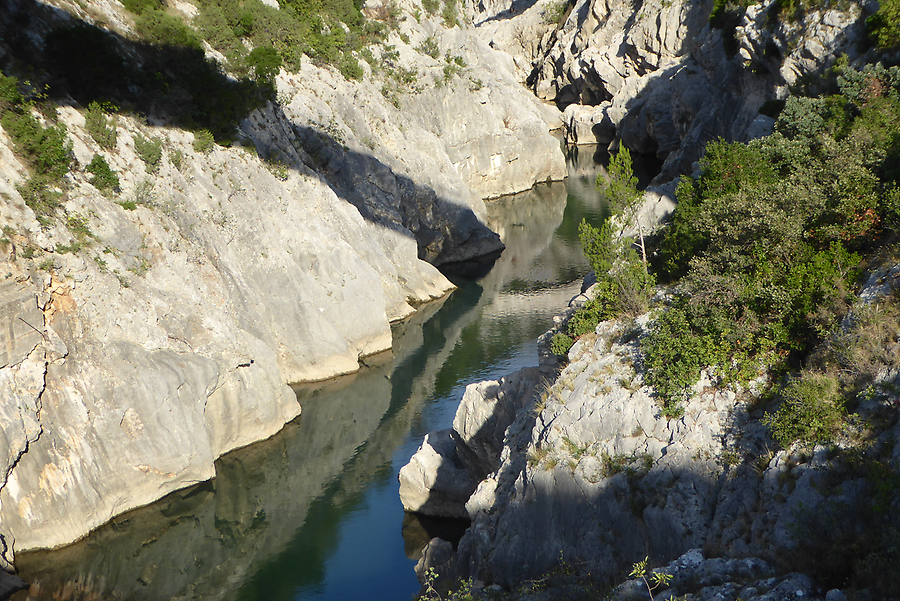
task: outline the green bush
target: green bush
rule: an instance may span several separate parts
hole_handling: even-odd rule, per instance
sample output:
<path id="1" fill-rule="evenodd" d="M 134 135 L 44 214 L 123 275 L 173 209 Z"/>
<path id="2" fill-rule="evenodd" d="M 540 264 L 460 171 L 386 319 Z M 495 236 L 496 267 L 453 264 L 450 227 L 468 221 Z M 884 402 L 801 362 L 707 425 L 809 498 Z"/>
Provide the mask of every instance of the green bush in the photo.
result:
<path id="1" fill-rule="evenodd" d="M 776 439 L 783 448 L 789 448 L 796 440 L 806 445 L 833 442 L 846 414 L 844 407 L 839 384 L 836 378 L 824 374 L 806 373 L 800 378 L 789 383 L 782 393 L 783 401 L 776 413 L 766 413 L 763 421 L 770 429 Z"/>
<path id="2" fill-rule="evenodd" d="M 62 203 L 62 193 L 52 189 L 46 177 L 32 175 L 26 182 L 16 187 L 26 204 L 35 214 L 36 218 L 41 225 L 47 227 L 51 222 L 52 218 Z"/>
<path id="3" fill-rule="evenodd" d="M 436 59 L 440 56 L 440 48 L 434 36 L 429 36 L 423 40 L 423 41 L 420 45 L 416 47 L 416 50 L 421 53 Z"/>
<path id="4" fill-rule="evenodd" d="M 104 158 L 98 154 L 94 154 L 91 161 L 85 169 L 86 172 L 91 173 L 90 183 L 104 194 L 118 192 L 119 188 L 119 180 L 117 175 L 113 172 Z"/>
<path id="5" fill-rule="evenodd" d="M 900 44 L 900 0 L 882 0 L 876 13 L 867 18 L 866 25 L 870 39 L 878 47 L 884 49 L 893 48 Z"/>
<path id="6" fill-rule="evenodd" d="M 443 24 L 446 27 L 451 28 L 460 26 L 458 5 L 457 4 L 457 0 L 444 0 L 443 8 L 441 13 Z"/>
<path id="7" fill-rule="evenodd" d="M 159 0 L 122 0 L 122 4 L 126 7 L 125 8 L 135 14 L 140 15 L 147 11 L 158 10 L 164 7 Z"/>
<path id="8" fill-rule="evenodd" d="M 358 61 L 350 52 L 344 52 L 341 57 L 338 67 L 343 76 L 347 79 L 360 80 L 363 78 L 363 70 Z"/>
<path id="9" fill-rule="evenodd" d="M 252 69 L 253 79 L 262 86 L 269 92 L 267 98 L 274 101 L 276 94 L 276 78 L 282 66 L 282 58 L 273 47 L 268 46 L 254 48 L 249 54 L 246 59 L 246 64 Z"/>
<path id="10" fill-rule="evenodd" d="M 0 123 L 14 142 L 17 150 L 31 165 L 35 171 L 55 181 L 60 179 L 67 173 L 74 158 L 71 143 L 68 139 L 65 126 L 61 124 L 45 127 L 29 112 L 27 107 L 21 107 L 18 111 L 7 111 L 0 118 Z"/>
<path id="11" fill-rule="evenodd" d="M 428 14 L 430 16 L 435 16 L 440 8 L 440 0 L 422 0 L 422 6 Z"/>
<path id="12" fill-rule="evenodd" d="M 695 331 L 683 310 L 676 307 L 663 312 L 651 327 L 649 334 L 642 340 L 642 350 L 645 356 L 645 372 L 644 381 L 654 387 L 666 406 L 676 403 L 687 395 L 687 391 L 699 378 L 701 370 L 709 366 L 721 365 L 727 355 L 727 349 L 723 341 L 715 336 Z"/>
<path id="13" fill-rule="evenodd" d="M 117 138 L 117 131 L 114 123 L 107 117 L 103 106 L 97 102 L 91 102 L 85 114 L 85 128 L 94 141 L 103 148 L 109 150 L 115 149 Z"/>
<path id="14" fill-rule="evenodd" d="M 570 336 L 562 333 L 555 334 L 551 340 L 550 351 L 556 355 L 565 357 L 575 342 Z"/>
<path id="15" fill-rule="evenodd" d="M 162 153 L 162 141 L 157 138 L 152 138 L 148 139 L 139 134 L 135 134 L 134 141 L 135 151 L 145 164 L 148 172 L 153 173 L 157 172 L 161 163 Z"/>
<path id="16" fill-rule="evenodd" d="M 136 21 L 136 29 L 143 39 L 154 44 L 197 48 L 202 49 L 200 40 L 191 28 L 181 20 L 160 10 L 143 11 Z"/>
<path id="17" fill-rule="evenodd" d="M 211 132 L 207 130 L 201 130 L 194 133 L 194 139 L 192 143 L 192 146 L 195 151 L 202 154 L 207 154 L 215 147 L 215 139 Z"/>

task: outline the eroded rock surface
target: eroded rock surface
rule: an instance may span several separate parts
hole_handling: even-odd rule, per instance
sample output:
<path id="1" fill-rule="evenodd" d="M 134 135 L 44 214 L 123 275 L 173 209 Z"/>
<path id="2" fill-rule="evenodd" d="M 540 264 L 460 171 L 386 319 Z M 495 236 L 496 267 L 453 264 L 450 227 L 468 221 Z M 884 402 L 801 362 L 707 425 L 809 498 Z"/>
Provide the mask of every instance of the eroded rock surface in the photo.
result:
<path id="1" fill-rule="evenodd" d="M 863 507 L 875 484 L 824 446 L 773 452 L 753 386 L 740 391 L 724 386 L 708 373 L 695 385 L 681 416 L 666 418 L 651 389 L 643 384 L 639 341 L 647 329 L 647 316 L 632 322 L 601 322 L 595 334 L 582 337 L 569 352 L 570 361 L 535 412 L 522 412 L 508 429 L 500 467 L 481 482 L 467 504 L 473 523 L 458 546 L 457 568 L 461 577 L 509 588 L 565 566 L 606 583 L 649 555 L 651 565 L 663 565 L 698 547 L 722 564 L 706 564 L 710 587 L 728 581 L 719 568 L 743 570 L 740 561 L 776 565 L 801 565 L 806 556 L 838 535 L 829 524 L 843 523 L 840 532 L 873 528 L 868 511 L 846 513 L 848 507 Z M 807 576 L 777 580 L 751 570 L 728 588 L 705 588 L 697 586 L 699 573 L 684 579 L 675 594 L 690 592 L 706 600 L 729 590 L 748 592 L 742 598 L 772 599 L 799 582 L 806 595 L 814 591 Z M 885 429 L 870 449 L 881 457 L 897 458 L 900 445 L 892 438 L 898 416 L 883 398 L 859 405 L 861 414 L 885 416 Z M 899 501 L 885 497 L 888 505 Z"/>
<path id="2" fill-rule="evenodd" d="M 801 19 L 772 19 L 773 1 L 749 6 L 733 33 L 711 21 L 712 0 L 651 0 L 637 4 L 616 0 L 580 0 L 545 48 L 545 55 L 533 61 L 531 81 L 538 96 L 555 102 L 564 110 L 568 141 L 575 143 L 609 142 L 615 135 L 630 149 L 665 159 L 659 182 L 692 171 L 691 164 L 701 156 L 706 142 L 713 139 L 744 140 L 760 135 L 757 113 L 766 100 L 783 98 L 803 74 L 820 71 L 842 53 L 858 56 L 858 42 L 864 38 L 860 5 L 852 4 L 841 10 L 830 8 L 807 12 Z"/>
<path id="3" fill-rule="evenodd" d="M 396 99 L 387 98 L 368 72 L 361 82 L 346 82 L 334 69 L 305 63 L 299 73 L 278 75 L 279 103 L 267 105 L 241 121 L 237 145 L 199 153 L 192 133 L 123 115 L 116 116 L 117 144 L 112 150 L 101 148 L 86 131 L 83 108 L 70 103 L 58 108 L 77 162 L 69 175 L 62 211 L 41 223 L 16 189 L 29 175 L 5 132 L 0 131 L 0 216 L 5 226 L 0 251 L 0 428 L 7 443 L 0 479 L 0 551 L 7 562 L 15 551 L 67 544 L 119 514 L 214 475 L 213 461 L 224 453 L 274 434 L 301 409 L 287 383 L 322 380 L 358 370 L 360 358 L 391 348 L 391 323 L 412 314 L 417 306 L 442 296 L 453 286 L 434 266 L 500 251 L 499 237 L 486 226 L 483 198 L 527 189 L 536 181 L 563 178 L 566 168 L 556 139 L 549 135 L 555 113 L 517 84 L 511 59 L 461 29 L 446 31 L 435 18 L 419 23 L 409 17 L 392 37 L 405 64 L 421 70 L 420 86 Z M 125 32 L 131 28 L 119 5 L 90 2 L 74 7 L 59 1 L 59 9 L 40 12 L 49 19 L 93 19 L 105 14 Z M 83 170 L 95 154 L 101 154 L 120 179 L 121 191 L 104 197 Z M 145 166 L 134 147 L 139 136 L 164 142 L 159 170 Z M 443 73 L 444 53 L 460 56 L 467 69 L 446 82 Z M 413 50 L 425 37 L 435 37 L 442 53 L 439 61 Z M 55 25 L 47 20 L 34 33 L 36 41 Z M 12 50 L 0 42 L 3 58 Z"/>
<path id="4" fill-rule="evenodd" d="M 456 413 L 452 429 L 429 433 L 418 450 L 400 472 L 400 497 L 405 510 L 435 516 L 466 519 L 471 515 L 466 505 L 479 482 L 499 467 L 507 430 L 523 409 L 531 406 L 547 374 L 538 367 L 522 369 L 497 381 L 488 381 L 472 384 L 467 387 Z"/>

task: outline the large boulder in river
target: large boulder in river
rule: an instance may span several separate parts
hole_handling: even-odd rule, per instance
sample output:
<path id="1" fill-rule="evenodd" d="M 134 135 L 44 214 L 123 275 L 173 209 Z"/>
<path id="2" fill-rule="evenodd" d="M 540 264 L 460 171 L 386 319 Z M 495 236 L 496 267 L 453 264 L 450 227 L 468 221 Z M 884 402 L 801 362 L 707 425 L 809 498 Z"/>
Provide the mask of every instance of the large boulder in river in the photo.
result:
<path id="1" fill-rule="evenodd" d="M 507 429 L 524 408 L 532 404 L 545 375 L 538 367 L 522 369 L 499 380 L 475 383 L 468 386 L 457 410 L 452 429 L 428 433 L 418 450 L 400 472 L 400 496 L 405 510 L 429 515 L 457 518 L 468 518 L 467 502 L 481 480 L 499 467 Z"/>
<path id="2" fill-rule="evenodd" d="M 405 510 L 435 516 L 454 518 L 468 518 L 464 505 L 478 483 L 459 459 L 451 429 L 428 433 L 421 446 L 399 473 L 400 487 L 399 494 Z"/>
<path id="3" fill-rule="evenodd" d="M 467 387 L 454 418 L 453 429 L 459 438 L 458 452 L 478 482 L 499 467 L 506 430 L 521 410 L 533 402 L 535 394 L 539 392 L 544 375 L 538 367 L 521 369 L 496 381 L 485 381 L 471 384 Z"/>

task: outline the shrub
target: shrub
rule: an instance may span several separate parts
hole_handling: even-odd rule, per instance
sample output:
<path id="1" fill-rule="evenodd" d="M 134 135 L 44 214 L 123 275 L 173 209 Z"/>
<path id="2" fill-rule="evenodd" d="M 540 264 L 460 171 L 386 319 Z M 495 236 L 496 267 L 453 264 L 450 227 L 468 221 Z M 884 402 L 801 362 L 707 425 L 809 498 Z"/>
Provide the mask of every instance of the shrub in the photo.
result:
<path id="1" fill-rule="evenodd" d="M 160 139 L 156 138 L 152 138 L 148 139 L 137 133 L 134 138 L 134 142 L 135 150 L 146 166 L 148 172 L 155 173 L 158 169 L 160 165 L 162 154 L 162 143 Z"/>
<path id="2" fill-rule="evenodd" d="M 457 0 L 444 0 L 444 6 L 441 14 L 444 26 L 449 28 L 458 27 L 460 26 L 458 15 L 458 11 Z"/>
<path id="3" fill-rule="evenodd" d="M 199 39 L 192 29 L 179 19 L 160 10 L 149 10 L 142 13 L 136 21 L 136 29 L 143 39 L 154 44 L 175 46 L 190 47 L 201 49 L 202 47 Z"/>
<path id="4" fill-rule="evenodd" d="M 644 381 L 655 388 L 666 407 L 685 397 L 688 389 L 698 380 L 701 370 L 709 366 L 721 364 L 726 356 L 725 349 L 722 341 L 711 335 L 697 332 L 692 328 L 684 311 L 676 307 L 662 313 L 652 326 L 648 335 L 642 342 L 646 370 Z"/>
<path id="5" fill-rule="evenodd" d="M 282 58 L 273 47 L 269 46 L 254 48 L 249 54 L 246 59 L 246 63 L 252 70 L 254 80 L 269 92 L 267 99 L 275 99 L 276 89 L 275 79 L 281 69 L 282 63 Z"/>
<path id="6" fill-rule="evenodd" d="M 415 48 L 416 50 L 421 53 L 436 59 L 440 56 L 440 49 L 434 36 L 426 37 L 421 44 Z"/>
<path id="7" fill-rule="evenodd" d="M 422 0 L 422 6 L 430 17 L 436 15 L 440 7 L 440 0 Z"/>
<path id="8" fill-rule="evenodd" d="M 550 351 L 556 355 L 565 357 L 575 342 L 570 336 L 560 333 L 555 334 L 551 340 Z"/>
<path id="9" fill-rule="evenodd" d="M 33 176 L 17 187 L 17 189 L 27 206 L 32 209 L 39 223 L 43 226 L 49 226 L 52 217 L 61 205 L 62 194 L 55 190 L 51 189 L 46 177 L 38 176 Z"/>
<path id="10" fill-rule="evenodd" d="M 68 171 L 73 160 L 72 145 L 68 139 L 66 129 L 63 124 L 45 127 L 23 107 L 18 111 L 7 111 L 0 119 L 0 123 L 13 140 L 17 150 L 31 165 L 39 173 L 55 181 L 63 177 Z"/>
<path id="11" fill-rule="evenodd" d="M 209 130 L 201 130 L 196 132 L 195 132 L 192 146 L 195 151 L 202 154 L 207 154 L 212 150 L 215 145 L 215 138 Z"/>
<path id="12" fill-rule="evenodd" d="M 766 413 L 763 421 L 769 428 L 780 445 L 785 449 L 797 440 L 806 445 L 832 442 L 844 419 L 845 412 L 837 378 L 822 374 L 807 373 L 789 383 L 783 392 L 783 401 L 776 413 Z"/>
<path id="13" fill-rule="evenodd" d="M 159 0 L 122 0 L 122 4 L 126 7 L 125 8 L 135 14 L 140 15 L 147 11 L 158 10 L 162 8 L 162 6 Z"/>
<path id="14" fill-rule="evenodd" d="M 107 117 L 103 106 L 97 102 L 91 102 L 85 114 L 85 128 L 94 141 L 104 149 L 111 150 L 116 147 L 117 135 L 117 131 L 113 121 L 112 125 Z"/>
<path id="15" fill-rule="evenodd" d="M 344 52 L 339 63 L 339 70 L 346 79 L 361 80 L 363 77 L 363 71 L 357 59 L 349 52 Z"/>
<path id="16" fill-rule="evenodd" d="M 876 13 L 867 18 L 866 26 L 871 41 L 880 48 L 885 49 L 894 47 L 900 44 L 900 0 L 882 0 Z"/>
<path id="17" fill-rule="evenodd" d="M 119 191 L 119 180 L 117 176 L 111 169 L 105 159 L 100 154 L 94 154 L 91 161 L 84 170 L 93 175 L 88 181 L 104 194 Z"/>

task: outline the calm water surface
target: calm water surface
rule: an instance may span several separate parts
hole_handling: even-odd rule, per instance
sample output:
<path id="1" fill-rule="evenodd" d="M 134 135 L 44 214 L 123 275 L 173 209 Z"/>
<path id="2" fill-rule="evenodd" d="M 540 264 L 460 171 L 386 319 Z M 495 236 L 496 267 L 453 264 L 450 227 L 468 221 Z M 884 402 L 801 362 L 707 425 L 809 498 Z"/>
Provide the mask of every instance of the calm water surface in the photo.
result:
<path id="1" fill-rule="evenodd" d="M 454 525 L 423 521 L 404 514 L 398 495 L 398 474 L 429 431 L 449 427 L 466 385 L 538 363 L 535 339 L 552 325 L 552 319 L 578 291 L 588 268 L 578 246 L 577 227 L 582 217 L 599 224 L 605 205 L 593 185 L 599 168 L 590 149 L 583 146 L 571 162 L 567 183 L 543 184 L 528 192 L 488 203 L 490 226 L 501 234 L 507 248 L 487 275 L 477 279 L 453 278 L 459 288 L 443 301 L 426 306 L 408 322 L 395 327 L 393 352 L 367 359 L 368 368 L 321 388 L 297 387 L 302 415 L 271 439 L 231 453 L 216 462 L 216 480 L 172 494 L 153 505 L 119 517 L 84 540 L 63 550 L 18 555 L 20 574 L 34 586 L 12 599 L 56 599 L 351 600 L 408 600 L 420 589 L 413 570 L 417 555 L 429 538 Z"/>

